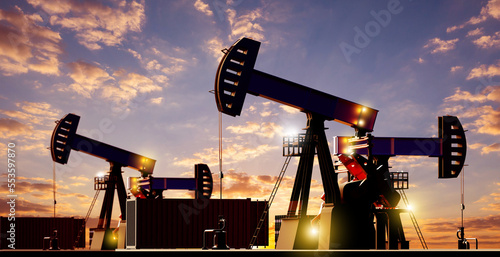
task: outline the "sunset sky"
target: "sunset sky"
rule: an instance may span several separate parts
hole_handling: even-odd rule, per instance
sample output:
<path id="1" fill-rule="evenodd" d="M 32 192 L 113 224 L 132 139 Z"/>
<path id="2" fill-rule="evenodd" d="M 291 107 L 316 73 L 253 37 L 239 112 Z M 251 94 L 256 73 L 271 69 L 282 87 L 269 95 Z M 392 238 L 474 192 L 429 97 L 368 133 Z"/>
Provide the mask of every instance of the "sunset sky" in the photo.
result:
<path id="1" fill-rule="evenodd" d="M 468 148 L 465 171 L 465 237 L 478 237 L 480 248 L 500 248 L 500 173 L 498 161 L 500 154 L 500 0 L 464 1 L 422 1 L 400 0 L 358 1 L 282 1 L 218 0 L 167 1 L 71 1 L 12 0 L 0 2 L 0 165 L 7 167 L 7 143 L 16 143 L 16 216 L 53 216 L 52 174 L 53 165 L 48 148 L 55 121 L 70 112 L 81 116 L 77 133 L 157 160 L 154 177 L 192 177 L 195 163 L 209 164 L 216 183 L 213 197 L 218 199 L 218 113 L 212 91 L 218 63 L 223 55 L 222 51 L 243 36 L 262 42 L 255 69 L 379 110 L 373 135 L 388 137 L 437 137 L 437 116 L 457 115 L 467 132 Z M 285 158 L 281 156 L 283 135 L 301 133 L 306 124 L 306 114 L 265 99 L 248 95 L 240 117 L 223 116 L 223 198 L 268 199 Z M 390 158 L 391 171 L 409 171 L 410 187 L 406 192 L 429 248 L 457 248 L 456 230 L 460 225 L 460 179 L 438 179 L 438 158 L 412 156 Z M 107 171 L 110 165 L 101 159 L 73 151 L 67 165 L 55 164 L 57 187 L 57 217 L 85 217 L 93 197 L 93 179 L 97 173 Z M 271 216 L 286 214 L 298 161 L 297 157 L 291 163 L 271 209 Z M 317 214 L 323 188 L 317 164 L 313 174 L 309 214 Z M 354 129 L 332 121 L 326 123 L 328 140 L 331 145 L 334 136 L 353 136 Z M 0 216 L 7 216 L 8 187 L 6 168 L 2 168 L 0 175 Z M 408 215 L 402 215 L 406 233 L 413 249 L 422 248 Z M 90 219 L 95 224 L 104 197 L 102 192 Z M 166 192 L 165 197 L 194 197 L 189 191 Z M 140 175 L 136 170 L 124 168 L 124 177 Z M 113 215 L 116 219 L 119 214 L 116 207 Z"/>

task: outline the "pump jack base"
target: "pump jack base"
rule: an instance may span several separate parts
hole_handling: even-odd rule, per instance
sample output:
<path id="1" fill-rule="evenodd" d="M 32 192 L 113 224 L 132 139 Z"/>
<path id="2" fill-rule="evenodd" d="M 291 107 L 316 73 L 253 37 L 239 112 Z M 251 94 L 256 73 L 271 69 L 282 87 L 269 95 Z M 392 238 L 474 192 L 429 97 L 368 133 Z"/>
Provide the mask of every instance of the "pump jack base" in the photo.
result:
<path id="1" fill-rule="evenodd" d="M 299 223 L 299 219 L 295 218 L 284 218 L 281 224 L 280 235 L 276 244 L 276 249 L 283 250 L 293 249 L 294 244 L 297 231 Z"/>
<path id="2" fill-rule="evenodd" d="M 316 250 L 318 246 L 318 234 L 313 232 L 310 219 L 308 218 L 289 217 L 282 220 L 278 241 L 276 245 L 276 249 L 282 250 L 301 249 Z"/>
<path id="3" fill-rule="evenodd" d="M 93 236 L 92 241 L 90 248 L 90 250 L 94 251 L 103 250 L 115 250 L 117 247 L 117 240 L 113 238 L 113 230 L 111 229 L 96 229 Z"/>

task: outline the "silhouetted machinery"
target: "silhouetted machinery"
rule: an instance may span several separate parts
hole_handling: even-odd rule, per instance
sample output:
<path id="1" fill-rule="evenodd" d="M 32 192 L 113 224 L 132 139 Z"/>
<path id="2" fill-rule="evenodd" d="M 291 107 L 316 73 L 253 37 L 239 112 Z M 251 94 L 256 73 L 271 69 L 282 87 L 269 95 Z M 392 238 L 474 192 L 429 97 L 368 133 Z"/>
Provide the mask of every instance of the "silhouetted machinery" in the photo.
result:
<path id="1" fill-rule="evenodd" d="M 162 197 L 163 191 L 168 190 L 188 190 L 195 191 L 195 199 L 210 199 L 213 188 L 213 179 L 209 167 L 205 164 L 195 164 L 195 178 L 159 178 L 150 176 L 144 177 L 128 177 L 128 189 L 135 197 L 143 199 L 157 199 Z"/>
<path id="2" fill-rule="evenodd" d="M 410 243 L 406 240 L 399 215 L 403 210 L 395 209 L 400 197 L 394 190 L 393 182 L 390 176 L 395 174 L 389 172 L 389 157 L 403 155 L 438 157 L 438 178 L 456 178 L 460 173 L 464 164 L 466 153 L 466 142 L 464 130 L 457 117 L 451 116 L 438 117 L 438 132 L 439 138 L 404 138 L 374 137 L 370 135 L 362 138 L 335 137 L 333 146 L 334 150 L 350 175 L 349 182 L 344 184 L 344 191 L 365 187 L 368 192 L 374 181 L 370 176 L 386 182 L 379 181 L 377 185 L 384 185 L 379 188 L 378 195 L 373 193 L 372 198 L 375 203 L 373 213 L 376 218 L 377 227 L 376 238 L 368 240 L 366 247 L 371 247 L 376 243 L 376 249 L 385 249 L 387 240 L 389 249 L 408 248 Z M 374 161 L 368 161 L 362 155 L 370 156 Z"/>
<path id="3" fill-rule="evenodd" d="M 105 160 L 110 163 L 110 168 L 108 178 L 106 182 L 105 195 L 97 227 L 92 243 L 92 249 L 98 250 L 112 248 L 111 244 L 107 239 L 111 237 L 111 233 L 110 226 L 115 188 L 117 190 L 121 214 L 121 226 L 126 227 L 126 203 L 127 195 L 122 175 L 122 167 L 128 167 L 140 171 L 144 177 L 153 173 L 154 167 L 156 160 L 143 156 L 100 142 L 93 139 L 76 134 L 80 116 L 70 113 L 58 121 L 52 135 L 51 144 L 51 152 L 53 161 L 62 164 L 67 164 L 72 149 L 86 153 Z M 122 229 L 122 238 L 125 237 L 125 229 Z"/>
<path id="4" fill-rule="evenodd" d="M 79 151 L 104 160 L 110 163 L 110 169 L 107 176 L 96 178 L 94 186 L 95 190 L 104 190 L 105 194 L 99 220 L 92 239 L 91 250 L 122 248 L 133 249 L 154 248 L 200 248 L 205 245 L 203 231 L 217 226 L 221 219 L 217 219 L 217 214 L 228 218 L 223 227 L 227 237 L 227 244 L 232 247 L 241 248 L 246 247 L 251 238 L 251 233 L 259 222 L 259 216 L 267 202 L 248 199 L 211 199 L 213 184 L 212 174 L 207 164 L 194 164 L 194 178 L 161 178 L 152 176 L 156 161 L 150 158 L 130 152 L 90 138 L 76 134 L 80 116 L 70 113 L 58 121 L 51 138 L 51 152 L 53 161 L 62 164 L 67 164 L 71 150 Z M 117 240 L 113 240 L 113 232 L 110 227 L 115 188 L 118 194 L 121 216 Z M 165 190 L 189 190 L 195 192 L 194 199 L 186 198 L 163 199 L 162 195 Z M 122 167 L 127 167 L 140 171 L 140 177 L 128 177 L 128 189 L 131 195 L 127 195 L 122 174 Z M 268 245 L 268 233 L 262 233 L 255 245 Z M 268 229 L 268 220 L 264 219 L 263 231 Z M 219 229 L 213 232 L 220 233 L 223 229 Z M 98 195 L 94 196 L 94 203 Z"/>
<path id="5" fill-rule="evenodd" d="M 227 50 L 219 65 L 215 82 L 215 99 L 219 111 L 232 116 L 240 115 L 247 92 L 299 109 L 307 115 L 306 133 L 300 141 L 300 158 L 287 214 L 288 218 L 283 218 L 276 249 L 364 249 L 385 248 L 387 233 L 390 249 L 410 247 L 405 239 L 398 211 L 390 211 L 398 204 L 400 197 L 390 183 L 388 159 L 396 155 L 422 155 L 439 157 L 439 178 L 450 178 L 458 176 L 464 163 L 466 152 L 466 142 L 463 128 L 456 117 L 446 116 L 439 118 L 439 138 L 376 138 L 371 135 L 378 111 L 374 109 L 289 81 L 277 77 L 254 69 L 260 43 L 248 38 L 242 38 Z M 317 154 L 325 197 L 325 204 L 321 213 L 319 238 L 310 237 L 311 224 L 306 215 L 315 153 Z M 328 146 L 324 124 L 328 119 L 353 127 L 355 131 L 354 137 L 339 137 L 336 141 L 336 152 L 352 178 L 349 182 L 339 185 L 337 175 Z M 378 222 L 376 231 L 374 224 L 375 215 Z M 380 206 L 388 207 L 381 210 Z"/>
<path id="6" fill-rule="evenodd" d="M 90 138 L 76 134 L 80 116 L 70 113 L 58 121 L 52 135 L 51 144 L 51 153 L 53 161 L 62 164 L 67 164 L 72 149 L 78 151 L 83 152 L 104 160 L 110 163 L 110 169 L 107 176 L 99 184 L 99 190 L 105 190 L 105 194 L 97 228 L 94 233 L 91 249 L 97 250 L 115 248 L 116 242 L 107 239 L 112 238 L 112 233 L 110 226 L 115 188 L 118 194 L 121 216 L 118 247 L 124 249 L 127 216 L 126 211 L 127 194 L 122 175 L 122 167 L 128 167 L 141 172 L 141 177 L 129 178 L 129 191 L 139 198 L 155 199 L 161 197 L 163 190 L 178 189 L 195 190 L 196 198 L 209 199 L 212 191 L 212 176 L 207 164 L 195 164 L 195 178 L 154 178 L 152 175 L 156 160 L 124 150 Z"/>

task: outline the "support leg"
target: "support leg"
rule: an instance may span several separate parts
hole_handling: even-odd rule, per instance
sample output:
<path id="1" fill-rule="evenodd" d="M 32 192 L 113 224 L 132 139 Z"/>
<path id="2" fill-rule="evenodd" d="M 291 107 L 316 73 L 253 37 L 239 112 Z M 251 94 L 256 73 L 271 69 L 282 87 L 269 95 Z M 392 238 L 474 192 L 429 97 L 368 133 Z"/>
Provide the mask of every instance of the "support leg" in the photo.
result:
<path id="1" fill-rule="evenodd" d="M 307 210 L 307 203 L 308 199 L 304 197 L 304 189 L 310 187 L 310 179 L 308 184 L 306 184 L 307 178 L 312 172 L 313 165 L 314 159 L 314 153 L 315 147 L 313 137 L 312 129 L 309 127 L 306 132 L 305 140 L 300 158 L 298 167 L 291 196 L 290 202 L 288 210 L 288 216 L 296 216 L 297 206 L 300 208 L 299 212 L 299 216 L 303 216 L 301 215 L 302 210 Z"/>
<path id="2" fill-rule="evenodd" d="M 320 131 L 318 127 L 317 135 L 318 133 L 318 147 L 317 145 L 318 158 L 320 169 L 322 181 L 325 193 L 325 203 L 340 203 L 340 191 L 338 183 L 338 177 L 334 170 L 332 157 L 328 146 L 326 135 L 322 127 Z"/>

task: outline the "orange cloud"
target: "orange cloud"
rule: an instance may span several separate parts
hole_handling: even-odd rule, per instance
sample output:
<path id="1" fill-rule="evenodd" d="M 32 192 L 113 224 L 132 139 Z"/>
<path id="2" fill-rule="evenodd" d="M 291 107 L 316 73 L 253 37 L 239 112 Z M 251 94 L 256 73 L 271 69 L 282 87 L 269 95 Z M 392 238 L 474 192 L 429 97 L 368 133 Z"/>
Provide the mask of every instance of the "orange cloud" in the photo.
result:
<path id="1" fill-rule="evenodd" d="M 21 176 L 16 178 L 15 188 L 17 197 L 16 202 L 16 215 L 23 216 L 51 216 L 53 213 L 53 180 L 40 177 L 25 177 Z M 81 193 L 68 190 L 76 185 L 63 181 L 58 181 L 56 189 L 57 209 L 57 214 L 73 216 L 75 212 L 84 213 L 93 198 Z M 5 182 L 0 183 L 0 194 L 8 195 L 6 181 L 7 174 L 1 174 L 0 179 Z M 0 203 L 0 215 L 8 213 L 8 208 Z M 70 180 L 81 180 L 83 177 L 71 177 Z"/>
<path id="2" fill-rule="evenodd" d="M 278 125 L 273 122 L 263 122 L 259 124 L 259 123 L 247 121 L 245 126 L 240 125 L 238 126 L 229 126 L 225 129 L 235 134 L 252 134 L 268 138 L 271 138 L 278 134 L 280 136 L 283 132 L 283 128 L 279 125 Z"/>
<path id="3" fill-rule="evenodd" d="M 256 146 L 244 145 L 235 143 L 228 146 L 224 146 L 223 153 L 223 161 L 224 165 L 233 164 L 239 161 L 250 160 L 258 157 L 259 156 L 263 155 L 272 150 L 278 149 L 278 146 L 270 146 L 266 144 Z M 197 163 L 205 163 L 210 166 L 218 166 L 218 149 L 214 148 L 205 148 L 202 152 L 194 153 L 193 156 L 195 157 L 188 157 L 180 159 L 176 157 L 173 164 L 177 166 L 187 167 L 191 167 Z"/>
<path id="4" fill-rule="evenodd" d="M 482 102 L 486 101 L 487 97 L 485 95 L 481 94 L 474 95 L 471 93 L 467 91 L 463 91 L 459 88 L 456 88 L 454 95 L 446 97 L 444 100 L 445 102 L 456 101 L 460 101 L 464 100 L 465 101 L 478 102 Z"/>
<path id="5" fill-rule="evenodd" d="M 485 107 L 487 108 L 482 108 L 484 112 L 481 113 L 478 117 L 473 124 L 477 129 L 477 132 L 483 134 L 496 135 L 500 135 L 500 113 L 499 109 L 495 110 L 491 107 Z"/>
<path id="6" fill-rule="evenodd" d="M 16 198 L 16 216 L 47 216 L 53 213 L 53 206 L 38 203 L 19 198 Z M 0 216 L 6 216 L 10 213 L 9 211 L 10 207 L 6 204 L 10 199 L 0 198 Z"/>
<path id="7" fill-rule="evenodd" d="M 28 126 L 13 119 L 7 118 L 0 118 L 0 138 L 11 138 L 28 133 L 32 133 L 32 129 Z"/>
<path id="8" fill-rule="evenodd" d="M 481 210 L 485 211 L 489 211 L 496 212 L 500 211 L 500 203 L 499 205 L 500 199 L 500 183 L 497 182 L 496 184 L 495 182 L 496 190 L 491 193 L 487 195 L 483 195 L 480 199 L 474 202 L 474 204 L 482 204 Z"/>
<path id="9" fill-rule="evenodd" d="M 213 16 L 213 12 L 210 10 L 210 6 L 202 1 L 203 0 L 196 0 L 196 2 L 194 4 L 195 9 L 203 13 L 208 16 Z"/>
<path id="10" fill-rule="evenodd" d="M 475 68 L 473 68 L 466 79 L 468 80 L 476 78 L 481 78 L 485 77 L 490 78 L 496 76 L 500 76 L 500 62 L 498 62 L 497 65 L 494 64 L 487 66 L 483 64 Z"/>
<path id="11" fill-rule="evenodd" d="M 488 86 L 480 92 L 473 94 L 469 92 L 456 89 L 455 94 L 444 99 L 443 112 L 459 116 L 462 118 L 470 118 L 474 119 L 473 121 L 464 125 L 468 129 L 483 134 L 496 135 L 500 135 L 500 110 L 490 105 L 486 105 L 470 104 L 473 103 L 485 103 L 487 102 L 500 103 L 500 86 Z M 461 101 L 463 104 L 456 103 Z"/>
<path id="12" fill-rule="evenodd" d="M 476 36 L 482 35 L 484 33 L 483 29 L 484 30 L 483 28 L 477 28 L 473 30 L 472 30 L 467 33 L 467 37 Z"/>
<path id="13" fill-rule="evenodd" d="M 261 25 L 255 21 L 263 17 L 262 10 L 260 9 L 253 10 L 241 15 L 237 13 L 235 9 L 228 8 L 226 11 L 227 16 L 231 30 L 229 37 L 230 42 L 235 40 L 244 36 L 252 38 L 258 41 L 264 41 L 264 36 L 263 34 L 264 30 Z"/>
<path id="14" fill-rule="evenodd" d="M 500 47 L 500 31 L 494 34 L 490 36 L 490 35 L 481 36 L 481 37 L 473 41 L 474 44 L 482 48 L 489 48 L 496 47 Z"/>
<path id="15" fill-rule="evenodd" d="M 220 51 L 226 47 L 227 46 L 224 46 L 223 42 L 220 38 L 216 37 L 214 37 L 205 42 L 206 47 L 203 49 L 210 54 L 215 58 L 218 64 L 223 56 L 223 53 Z"/>
<path id="16" fill-rule="evenodd" d="M 451 73 L 456 72 L 463 69 L 463 66 L 454 66 L 450 68 L 450 71 L 453 72 Z"/>
<path id="17" fill-rule="evenodd" d="M 96 50 L 101 49 L 103 45 L 108 46 L 116 46 L 122 43 L 126 39 L 126 35 L 130 32 L 140 32 L 145 20 L 145 14 L 144 5 L 135 1 L 127 1 L 113 2 L 112 6 L 108 6 L 100 2 L 78 1 L 49 1 L 29 0 L 28 3 L 37 8 L 40 8 L 50 15 L 50 25 L 57 25 L 75 32 L 79 43 L 91 50 Z"/>
<path id="18" fill-rule="evenodd" d="M 87 98 L 98 96 L 111 100 L 118 103 L 128 103 L 139 95 L 158 91 L 162 91 L 162 87 L 158 86 L 154 80 L 143 75 L 131 72 L 129 73 L 121 68 L 111 74 L 99 67 L 99 64 L 93 64 L 82 61 L 78 61 L 67 64 L 70 69 L 69 77 L 72 78 L 75 83 L 71 84 L 68 88 L 61 88 L 58 90 L 65 91 L 71 90 Z M 164 81 L 159 77 L 155 77 L 157 81 Z"/>
<path id="19" fill-rule="evenodd" d="M 33 71 L 49 75 L 60 75 L 59 65 L 60 66 L 59 58 L 63 51 L 61 43 L 62 39 L 58 32 L 55 32 L 44 26 L 38 24 L 44 21 L 39 14 L 27 15 L 18 7 L 11 11 L 0 10 L 0 28 L 0 71 L 7 76 L 21 74 Z"/>
<path id="20" fill-rule="evenodd" d="M 73 79 L 74 83 L 69 86 L 69 88 L 81 95 L 87 98 L 91 98 L 94 91 L 98 88 L 102 87 L 106 81 L 115 80 L 107 72 L 99 67 L 95 64 L 91 64 L 83 61 L 79 61 L 73 62 L 67 65 L 70 70 L 69 77 Z"/>
<path id="21" fill-rule="evenodd" d="M 5 138 L 11 140 L 15 140 L 18 145 L 20 150 L 27 151 L 32 151 L 38 155 L 47 155 L 47 144 L 51 136 L 54 123 L 60 116 L 60 110 L 53 108 L 50 104 L 43 102 L 30 102 L 24 101 L 15 104 L 17 108 L 16 110 L 0 110 L 0 113 L 9 117 L 9 118 L 0 118 L 0 138 Z"/>
<path id="22" fill-rule="evenodd" d="M 498 0 L 490 0 L 481 10 L 479 15 L 471 17 L 468 21 L 459 25 L 455 25 L 447 28 L 447 32 L 449 33 L 455 31 L 459 29 L 463 29 L 466 26 L 471 25 L 475 25 L 485 21 L 489 18 L 500 19 L 500 1 Z"/>
<path id="23" fill-rule="evenodd" d="M 438 38 L 432 38 L 434 39 L 430 39 L 426 45 L 424 45 L 424 48 L 432 48 L 431 54 L 438 53 L 444 53 L 449 51 L 455 48 L 455 44 L 458 42 L 458 38 L 449 40 L 442 40 Z"/>
<path id="24" fill-rule="evenodd" d="M 9 110 L 0 110 L 0 114 L 1 113 L 15 119 L 22 120 L 27 124 L 32 125 L 47 125 L 53 122 L 60 114 L 60 110 L 54 108 L 49 104 L 45 102 L 30 102 L 24 101 L 19 103 L 16 103 L 16 105 L 20 110 L 13 111 Z"/>
<path id="25" fill-rule="evenodd" d="M 441 218 L 437 219 L 428 219 L 418 220 L 418 223 L 429 249 L 457 249 L 457 239 L 456 235 L 457 229 L 461 224 L 460 218 Z M 500 243 L 500 239 L 496 236 L 498 233 L 498 228 L 500 224 L 500 215 L 488 215 L 490 216 L 464 218 L 465 236 L 469 238 L 474 237 L 479 238 L 479 249 L 490 248 L 497 248 Z M 405 235 L 410 242 L 410 249 L 417 249 L 422 248 L 413 226 L 409 220 L 407 222 L 403 220 Z M 475 247 L 475 243 L 472 239 L 471 244 L 471 249 Z"/>
<path id="26" fill-rule="evenodd" d="M 135 73 L 126 73 L 126 75 L 124 70 L 120 70 L 112 74 L 118 79 L 118 83 L 120 92 L 115 92 L 123 99 L 131 100 L 131 99 L 136 97 L 140 93 L 148 93 L 156 91 L 162 91 L 162 87 L 158 86 L 153 80 L 143 75 Z M 116 97 L 116 95 L 102 94 L 106 97 L 112 98 Z"/>
<path id="27" fill-rule="evenodd" d="M 279 108 L 280 108 L 287 113 L 291 114 L 295 114 L 300 112 L 300 110 L 299 109 L 284 105 L 280 105 Z"/>

